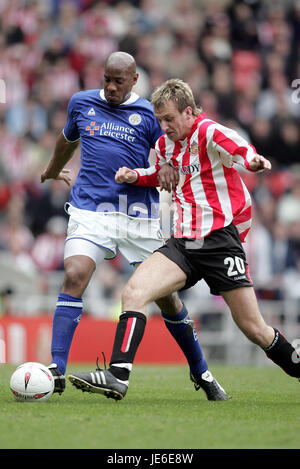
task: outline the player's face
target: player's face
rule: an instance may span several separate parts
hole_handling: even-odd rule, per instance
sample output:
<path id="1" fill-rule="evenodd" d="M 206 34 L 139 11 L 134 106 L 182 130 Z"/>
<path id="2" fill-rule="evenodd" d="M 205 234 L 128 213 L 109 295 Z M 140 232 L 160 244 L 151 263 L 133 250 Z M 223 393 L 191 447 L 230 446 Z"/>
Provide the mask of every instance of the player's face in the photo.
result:
<path id="1" fill-rule="evenodd" d="M 173 141 L 185 139 L 189 133 L 193 124 L 194 118 L 192 114 L 192 110 L 189 106 L 180 113 L 175 103 L 171 99 L 167 103 L 155 110 L 155 114 L 159 122 L 163 132 L 165 132 L 169 139 Z"/>
<path id="2" fill-rule="evenodd" d="M 104 72 L 104 91 L 105 97 L 108 103 L 113 106 L 119 105 L 127 100 L 133 87 L 137 81 L 138 75 L 126 69 L 118 68 L 114 66 L 107 66 Z"/>

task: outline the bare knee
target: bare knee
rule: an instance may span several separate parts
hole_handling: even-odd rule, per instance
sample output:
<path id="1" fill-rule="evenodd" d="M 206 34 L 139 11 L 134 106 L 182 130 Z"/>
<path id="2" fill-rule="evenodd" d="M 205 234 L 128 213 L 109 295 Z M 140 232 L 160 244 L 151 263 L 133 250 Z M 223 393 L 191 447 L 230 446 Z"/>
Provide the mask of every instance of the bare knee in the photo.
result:
<path id="1" fill-rule="evenodd" d="M 76 297 L 81 297 L 85 290 L 87 286 L 94 271 L 95 267 L 90 261 L 83 262 L 78 259 L 74 259 L 69 258 L 65 264 L 65 275 L 62 288 L 62 292 L 69 294 Z"/>
<path id="2" fill-rule="evenodd" d="M 138 311 L 145 312 L 145 308 L 147 303 L 147 299 L 142 288 L 138 286 L 133 282 L 129 281 L 125 287 L 122 293 L 122 309 L 125 310 Z"/>

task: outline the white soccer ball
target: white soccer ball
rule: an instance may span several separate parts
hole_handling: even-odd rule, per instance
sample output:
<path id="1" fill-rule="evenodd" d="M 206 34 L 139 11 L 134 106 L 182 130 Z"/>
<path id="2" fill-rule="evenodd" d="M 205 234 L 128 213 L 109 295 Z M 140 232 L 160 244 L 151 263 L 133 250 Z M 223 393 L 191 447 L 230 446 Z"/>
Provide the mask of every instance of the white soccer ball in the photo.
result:
<path id="1" fill-rule="evenodd" d="M 40 363 L 34 362 L 27 362 L 17 367 L 17 368 L 12 375 L 10 381 L 10 388 L 17 401 L 26 402 L 35 402 L 46 401 L 52 396 L 54 388 L 54 379 L 52 374 L 46 366 Z"/>

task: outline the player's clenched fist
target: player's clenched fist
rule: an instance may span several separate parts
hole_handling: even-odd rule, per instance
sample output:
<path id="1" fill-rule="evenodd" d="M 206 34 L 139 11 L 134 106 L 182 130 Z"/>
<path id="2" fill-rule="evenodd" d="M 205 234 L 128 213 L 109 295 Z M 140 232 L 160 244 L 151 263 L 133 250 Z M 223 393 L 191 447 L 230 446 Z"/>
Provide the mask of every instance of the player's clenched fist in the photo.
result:
<path id="1" fill-rule="evenodd" d="M 266 169 L 271 170 L 271 168 L 272 166 L 270 161 L 261 155 L 259 155 L 257 154 L 249 164 L 250 169 L 253 171 L 262 171 Z"/>
<path id="2" fill-rule="evenodd" d="M 122 183 L 124 182 L 129 183 L 133 183 L 137 180 L 138 176 L 136 172 L 126 167 L 120 167 L 116 173 L 115 177 L 115 181 L 118 183 Z"/>

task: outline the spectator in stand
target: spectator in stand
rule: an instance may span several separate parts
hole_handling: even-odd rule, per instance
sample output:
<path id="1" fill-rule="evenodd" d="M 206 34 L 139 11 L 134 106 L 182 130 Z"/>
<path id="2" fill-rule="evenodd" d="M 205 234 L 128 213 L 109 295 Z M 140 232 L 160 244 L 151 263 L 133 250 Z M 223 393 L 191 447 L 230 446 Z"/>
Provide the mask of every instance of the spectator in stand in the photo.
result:
<path id="1" fill-rule="evenodd" d="M 278 221 L 273 225 L 272 236 L 272 272 L 275 277 L 278 275 L 282 276 L 283 273 L 288 269 L 296 267 L 296 259 L 295 250 L 292 241 L 289 237 L 289 231 L 288 226 Z"/>
<path id="2" fill-rule="evenodd" d="M 31 250 L 31 256 L 37 268 L 41 272 L 50 272 L 56 270 L 63 270 L 63 257 L 65 241 L 67 229 L 67 221 L 65 217 L 59 216 L 54 216 L 46 223 L 46 232 L 41 233 L 36 239 Z"/>
<path id="3" fill-rule="evenodd" d="M 277 217 L 278 221 L 284 224 L 289 225 L 293 223 L 300 223 L 300 174 L 295 176 L 294 182 L 289 192 L 284 194 L 280 199 L 278 203 L 277 212 Z"/>
<path id="4" fill-rule="evenodd" d="M 250 126 L 249 133 L 252 143 L 257 150 L 261 154 L 272 155 L 272 161 L 275 154 L 276 156 L 276 151 L 272 144 L 273 140 L 273 133 L 271 123 L 269 120 L 262 117 L 258 117 L 254 120 Z"/>
<path id="5" fill-rule="evenodd" d="M 234 2 L 233 1 L 233 5 L 230 9 L 231 23 L 231 38 L 232 44 L 234 49 L 247 50 L 254 50 L 258 47 L 259 43 L 258 30 L 258 24 L 255 17 L 250 5 L 242 1 Z"/>
<path id="6" fill-rule="evenodd" d="M 294 118 L 289 117 L 281 122 L 279 126 L 278 132 L 274 142 L 274 155 L 276 156 L 276 160 L 281 167 L 288 168 L 294 165 L 299 163 L 300 159 L 300 131 L 299 122 Z"/>
<path id="7" fill-rule="evenodd" d="M 24 224 L 23 215 L 24 212 L 23 207 L 24 203 L 22 193 L 15 193 L 11 198 L 8 207 L 5 220 L 1 227 L 0 244 L 0 248 L 6 251 L 10 260 L 14 266 L 20 270 L 20 272 L 31 274 L 36 272 L 35 266 L 30 255 L 30 251 L 34 241 L 34 238 L 29 228 Z"/>

